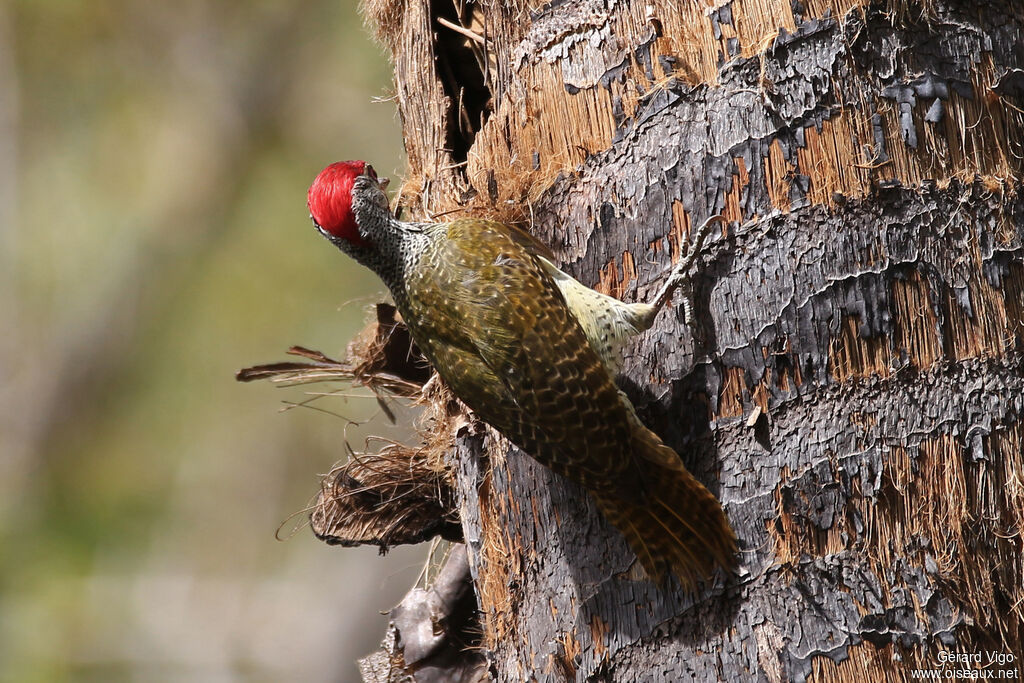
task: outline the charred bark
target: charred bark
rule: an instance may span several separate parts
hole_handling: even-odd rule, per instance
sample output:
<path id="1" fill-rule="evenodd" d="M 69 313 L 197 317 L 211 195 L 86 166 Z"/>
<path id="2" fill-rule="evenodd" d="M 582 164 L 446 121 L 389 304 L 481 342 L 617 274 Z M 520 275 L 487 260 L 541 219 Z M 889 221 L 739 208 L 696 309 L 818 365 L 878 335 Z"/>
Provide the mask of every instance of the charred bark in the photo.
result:
<path id="1" fill-rule="evenodd" d="M 704 251 L 697 278 L 695 336 L 674 309 L 632 349 L 622 384 L 646 422 L 683 456 L 691 470 L 721 499 L 743 547 L 739 574 L 693 595 L 630 578 L 633 556 L 580 488 L 548 472 L 493 433 L 462 428 L 448 457 L 482 621 L 481 647 L 497 680 L 910 680 L 914 668 L 944 669 L 940 651 L 1001 653 L 1019 658 L 996 667 L 1019 672 L 1024 651 L 1024 360 L 1024 197 L 1024 8 L 1017 2 L 859 0 L 691 2 L 472 0 L 372 0 L 363 4 L 393 56 L 410 167 L 400 202 L 418 216 L 479 214 L 522 223 L 553 248 L 563 266 L 582 281 L 629 300 L 648 298 L 670 269 L 691 227 L 718 213 L 729 223 Z M 472 56 L 470 82 L 461 86 L 453 55 Z"/>

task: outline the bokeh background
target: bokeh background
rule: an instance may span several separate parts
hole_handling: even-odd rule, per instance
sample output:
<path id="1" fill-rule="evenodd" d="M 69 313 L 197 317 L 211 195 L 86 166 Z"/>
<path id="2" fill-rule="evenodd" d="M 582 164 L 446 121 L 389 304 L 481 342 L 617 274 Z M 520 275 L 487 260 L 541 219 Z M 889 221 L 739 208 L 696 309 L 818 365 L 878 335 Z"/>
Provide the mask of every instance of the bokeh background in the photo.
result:
<path id="1" fill-rule="evenodd" d="M 383 615 L 416 579 L 425 551 L 411 548 L 380 559 L 372 549 L 345 550 L 322 545 L 302 524 L 320 475 L 345 456 L 344 440 L 358 448 L 369 433 L 401 437 L 401 428 L 382 425 L 364 390 L 319 399 L 305 408 L 281 409 L 309 398 L 306 389 L 235 383 L 234 371 L 246 365 L 283 359 L 286 347 L 299 343 L 338 356 L 383 294 L 382 286 L 314 233 L 305 208 L 305 188 L 323 166 L 340 158 L 369 158 L 382 173 L 402 171 L 400 127 L 389 94 L 391 69 L 349 0 L 136 2 L 131 1 L 20 0 L 0 4 L 0 490 L 0 679 L 12 681 L 356 681 L 355 658 L 373 650 L 387 624 Z"/>

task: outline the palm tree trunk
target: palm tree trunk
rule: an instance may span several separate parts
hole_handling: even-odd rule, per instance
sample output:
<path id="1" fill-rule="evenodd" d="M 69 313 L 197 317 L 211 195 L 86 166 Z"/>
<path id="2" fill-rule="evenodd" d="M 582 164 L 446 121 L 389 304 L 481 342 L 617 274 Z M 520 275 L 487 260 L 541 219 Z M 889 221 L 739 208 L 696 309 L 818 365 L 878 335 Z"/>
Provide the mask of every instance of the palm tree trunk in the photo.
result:
<path id="1" fill-rule="evenodd" d="M 629 301 L 650 298 L 679 256 L 691 227 L 718 213 L 729 222 L 698 260 L 694 331 L 684 325 L 680 306 L 664 313 L 630 353 L 622 383 L 646 423 L 681 453 L 688 466 L 722 501 L 742 545 L 740 574 L 691 595 L 628 577 L 633 555 L 583 492 L 481 428 L 461 430 L 449 458 L 479 608 L 486 667 L 497 680 L 911 680 L 915 669 L 970 669 L 989 663 L 948 663 L 943 651 L 1017 656 L 993 668 L 1020 671 L 1024 647 L 1024 364 L 1024 203 L 1020 191 L 1024 152 L 1024 7 L 1014 0 L 972 3 L 955 0 L 731 0 L 573 0 L 364 0 L 364 10 L 392 55 L 409 165 L 401 201 L 415 216 L 480 215 L 521 223 L 553 248 L 563 267 L 583 281 Z"/>

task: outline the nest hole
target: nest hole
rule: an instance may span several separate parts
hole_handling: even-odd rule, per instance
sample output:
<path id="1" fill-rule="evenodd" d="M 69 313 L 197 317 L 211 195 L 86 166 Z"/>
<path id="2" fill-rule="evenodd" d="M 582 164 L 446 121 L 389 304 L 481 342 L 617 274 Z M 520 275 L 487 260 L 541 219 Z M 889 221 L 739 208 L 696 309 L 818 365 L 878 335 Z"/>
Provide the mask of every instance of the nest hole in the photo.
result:
<path id="1" fill-rule="evenodd" d="M 493 57 L 488 42 L 483 12 L 474 0 L 431 0 L 430 7 L 433 28 L 434 54 L 438 76 L 449 102 L 446 136 L 446 143 L 456 164 L 465 162 L 476 135 L 483 127 L 493 108 L 489 65 Z"/>

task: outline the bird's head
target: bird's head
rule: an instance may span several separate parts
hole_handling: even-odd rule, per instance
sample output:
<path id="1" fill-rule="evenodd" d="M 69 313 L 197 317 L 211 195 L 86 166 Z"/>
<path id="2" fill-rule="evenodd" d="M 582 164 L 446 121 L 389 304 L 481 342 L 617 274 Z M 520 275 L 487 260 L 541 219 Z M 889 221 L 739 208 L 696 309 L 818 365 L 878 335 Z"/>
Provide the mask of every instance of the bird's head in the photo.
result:
<path id="1" fill-rule="evenodd" d="M 357 247 L 371 246 L 365 231 L 361 231 L 356 215 L 360 205 L 371 204 L 388 212 L 388 201 L 384 191 L 388 183 L 388 178 L 378 179 L 373 167 L 363 161 L 341 161 L 327 166 L 316 178 L 308 190 L 307 201 L 312 219 L 318 230 L 334 242 Z"/>

